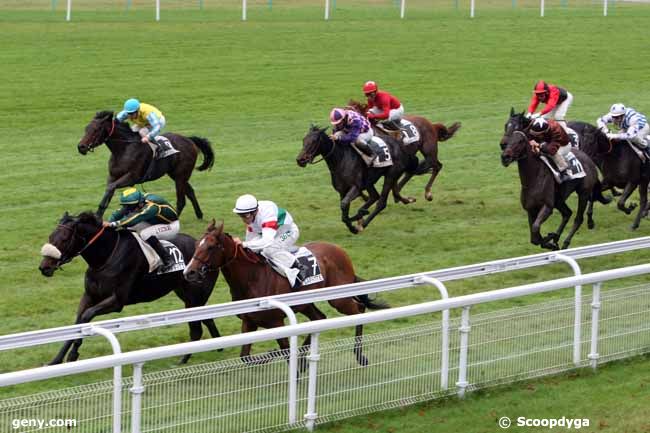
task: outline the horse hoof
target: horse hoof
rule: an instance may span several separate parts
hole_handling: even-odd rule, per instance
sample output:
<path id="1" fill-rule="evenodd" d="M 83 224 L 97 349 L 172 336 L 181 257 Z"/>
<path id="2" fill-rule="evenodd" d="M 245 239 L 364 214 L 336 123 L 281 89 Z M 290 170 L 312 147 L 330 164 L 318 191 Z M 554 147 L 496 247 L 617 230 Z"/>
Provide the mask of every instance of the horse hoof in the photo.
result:
<path id="1" fill-rule="evenodd" d="M 351 233 L 356 235 L 357 234 L 359 233 L 358 229 L 355 226 L 349 225 L 348 228 Z"/>
<path id="2" fill-rule="evenodd" d="M 630 230 L 633 231 L 637 230 L 639 226 L 639 224 L 633 224 L 630 226 Z"/>
<path id="3" fill-rule="evenodd" d="M 362 224 L 363 223 L 358 223 L 356 227 L 357 227 L 357 234 L 363 232 L 365 228 Z"/>
<path id="4" fill-rule="evenodd" d="M 79 354 L 77 353 L 73 353 L 71 352 L 68 356 L 66 362 L 74 362 L 78 360 L 79 356 Z"/>
<path id="5" fill-rule="evenodd" d="M 432 201 L 433 197 L 432 193 L 426 193 L 425 195 L 425 199 L 428 201 Z"/>
<path id="6" fill-rule="evenodd" d="M 588 228 L 589 230 L 593 230 L 595 227 L 595 223 L 593 221 L 589 221 L 588 224 Z"/>
<path id="7" fill-rule="evenodd" d="M 408 196 L 403 202 L 405 204 L 409 204 L 414 203 L 416 202 L 416 198 Z"/>

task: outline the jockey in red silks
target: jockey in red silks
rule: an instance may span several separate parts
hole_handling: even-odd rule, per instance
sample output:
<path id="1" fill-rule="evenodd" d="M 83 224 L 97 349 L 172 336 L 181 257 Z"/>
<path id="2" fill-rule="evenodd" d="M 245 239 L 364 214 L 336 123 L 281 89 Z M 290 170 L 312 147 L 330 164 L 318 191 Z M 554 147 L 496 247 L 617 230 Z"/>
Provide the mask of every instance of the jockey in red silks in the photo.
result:
<path id="1" fill-rule="evenodd" d="M 536 83 L 534 88 L 532 97 L 527 111 L 527 117 L 532 118 L 544 117 L 546 119 L 552 119 L 558 122 L 565 130 L 568 133 L 565 116 L 573 100 L 573 95 L 565 89 L 545 82 L 541 80 Z M 534 113 L 540 102 L 546 105 L 540 112 Z"/>
<path id="2" fill-rule="evenodd" d="M 385 91 L 378 91 L 378 85 L 373 81 L 368 81 L 363 85 L 363 90 L 368 102 L 366 115 L 369 120 L 384 123 L 392 124 L 394 129 L 399 129 L 400 120 L 404 114 L 404 109 L 401 103 L 396 97 Z"/>

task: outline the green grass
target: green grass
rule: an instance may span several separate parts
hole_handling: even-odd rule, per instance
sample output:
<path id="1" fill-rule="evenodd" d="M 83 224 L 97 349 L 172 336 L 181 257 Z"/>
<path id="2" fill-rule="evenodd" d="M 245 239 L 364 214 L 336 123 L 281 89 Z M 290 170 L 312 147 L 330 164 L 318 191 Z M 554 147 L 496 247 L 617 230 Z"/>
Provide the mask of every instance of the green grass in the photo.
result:
<path id="1" fill-rule="evenodd" d="M 352 256 L 358 273 L 369 280 L 540 252 L 529 243 L 526 217 L 520 206 L 517 170 L 500 166 L 498 143 L 510 106 L 523 110 L 534 82 L 541 78 L 567 87 L 576 96 L 570 117 L 592 121 L 617 100 L 650 113 L 650 83 L 646 78 L 650 55 L 646 47 L 650 7 L 618 5 L 607 19 L 591 2 L 572 3 L 565 9 L 553 2 L 541 20 L 535 3 L 525 2 L 513 10 L 510 2 L 494 2 L 477 9 L 477 19 L 469 20 L 465 3 L 456 11 L 450 2 L 408 2 L 407 20 L 397 20 L 398 9 L 388 3 L 339 2 L 330 22 L 323 21 L 321 4 L 275 2 L 272 12 L 262 2 L 254 3 L 244 24 L 236 2 L 200 11 L 181 9 L 182 4 L 163 12 L 163 21 L 154 23 L 152 9 L 136 1 L 131 13 L 105 2 L 76 2 L 72 22 L 64 23 L 60 1 L 54 14 L 48 2 L 29 1 L 23 9 L 0 4 L 0 112 L 0 150 L 5 167 L 0 173 L 0 298 L 0 335 L 71 324 L 82 289 L 85 263 L 78 259 L 47 280 L 37 270 L 40 248 L 64 211 L 95 209 L 103 192 L 108 154 L 105 146 L 84 158 L 75 148 L 95 110 L 118 109 L 125 98 L 135 96 L 159 106 L 168 118 L 168 131 L 205 136 L 213 142 L 217 160 L 211 173 L 195 173 L 192 181 L 206 216 L 224 220 L 228 232 L 239 233 L 242 225 L 230 211 L 236 196 L 249 192 L 287 207 L 301 228 L 301 241 L 326 240 L 343 246 Z M 423 201 L 424 177 L 413 180 L 405 190 L 419 200 L 408 207 L 392 203 L 361 236 L 352 236 L 340 221 L 338 199 L 324 164 L 299 169 L 294 161 L 310 122 L 325 124 L 329 110 L 353 97 L 361 98 L 360 84 L 371 78 L 400 97 L 408 110 L 447 124 L 462 120 L 459 136 L 440 145 L 440 158 L 445 166 L 434 186 L 434 202 Z M 632 219 L 611 207 L 596 207 L 597 230 L 580 229 L 572 245 L 578 246 L 648 235 L 650 224 L 645 220 L 637 232 L 628 231 Z M 569 275 L 566 265 L 553 266 L 448 284 L 452 296 Z M 187 341 L 187 328 L 178 326 L 119 336 L 125 351 Z M 0 370 L 7 371 L 38 366 L 55 356 L 58 344 L 0 354 Z M 582 261 L 585 272 L 646 262 L 650 255 L 644 251 Z M 436 299 L 430 290 L 402 290 L 384 296 L 394 306 Z M 116 317 L 181 308 L 180 301 L 171 296 L 155 303 L 128 307 Z M 619 366 L 623 383 L 638 383 L 645 367 L 644 360 Z M 183 230 L 198 237 L 206 225 L 187 208 L 182 218 Z M 109 353 L 105 342 L 93 339 L 82 346 L 82 359 Z M 174 200 L 173 186 L 169 178 L 147 184 L 145 188 Z M 22 388 L 34 391 L 81 383 L 73 377 Z M 232 318 L 217 321 L 223 334 L 239 333 L 239 320 Z M 210 303 L 228 302 L 226 283 L 219 279 Z M 237 350 L 195 356 L 194 362 L 236 357 Z M 630 428 L 609 424 L 618 431 L 643 431 L 642 419 Z M 152 369 L 172 367 L 175 359 L 147 365 Z M 103 372 L 83 377 L 84 382 L 110 377 Z M 514 306 L 555 295 L 546 295 L 511 302 Z M 611 398 L 628 401 L 629 395 L 614 391 Z M 2 396 L 16 395 L 17 389 L 0 390 Z M 546 227 L 548 232 L 559 222 L 555 215 Z M 505 393 L 504 404 L 520 401 Z M 601 384 L 607 382 L 596 375 L 589 379 Z"/>

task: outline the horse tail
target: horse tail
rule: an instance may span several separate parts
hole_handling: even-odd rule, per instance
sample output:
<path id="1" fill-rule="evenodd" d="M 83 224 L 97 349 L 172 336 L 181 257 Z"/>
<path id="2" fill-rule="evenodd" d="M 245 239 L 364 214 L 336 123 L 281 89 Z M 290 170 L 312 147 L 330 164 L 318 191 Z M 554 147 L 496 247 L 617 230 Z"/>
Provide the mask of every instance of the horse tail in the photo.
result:
<path id="1" fill-rule="evenodd" d="M 441 127 L 438 131 L 438 141 L 445 141 L 453 137 L 455 133 L 459 130 L 461 126 L 461 122 L 454 122 L 451 126 L 447 127 L 441 124 L 442 128 Z"/>
<path id="2" fill-rule="evenodd" d="M 373 301 L 369 298 L 368 294 L 363 294 L 361 295 L 354 296 L 354 299 L 363 304 L 367 308 L 371 310 L 386 309 L 391 307 L 387 302 L 379 300 L 376 297 Z M 355 275 L 354 283 L 366 281 L 365 280 Z"/>
<path id="3" fill-rule="evenodd" d="M 204 138 L 199 137 L 195 136 L 191 136 L 190 139 L 200 150 L 203 153 L 204 157 L 202 164 L 196 169 L 199 171 L 203 171 L 212 168 L 214 161 L 215 156 L 210 141 Z"/>
<path id="4" fill-rule="evenodd" d="M 602 192 L 602 185 L 600 181 L 597 181 L 592 191 L 591 197 L 591 201 L 597 201 L 603 204 L 608 204 L 612 201 L 612 197 L 605 197 Z"/>

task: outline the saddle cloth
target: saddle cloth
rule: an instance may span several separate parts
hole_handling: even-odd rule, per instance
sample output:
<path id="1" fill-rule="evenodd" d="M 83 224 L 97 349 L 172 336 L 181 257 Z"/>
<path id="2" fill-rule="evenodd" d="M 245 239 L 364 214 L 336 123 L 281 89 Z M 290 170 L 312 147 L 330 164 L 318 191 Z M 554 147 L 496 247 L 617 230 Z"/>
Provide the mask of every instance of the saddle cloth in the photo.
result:
<path id="1" fill-rule="evenodd" d="M 162 267 L 162 260 L 152 247 L 148 244 L 135 232 L 129 232 L 134 236 L 147 260 L 149 265 L 149 273 L 156 271 L 157 275 L 184 270 L 186 266 L 182 253 L 180 251 L 175 245 L 168 241 L 164 240 L 160 240 L 160 242 L 174 259 L 174 263 L 167 267 Z"/>
<path id="2" fill-rule="evenodd" d="M 321 272 L 320 267 L 315 257 L 311 251 L 305 247 L 300 247 L 290 251 L 290 252 L 302 266 L 304 270 L 299 276 L 302 281 L 301 287 L 324 281 L 324 278 Z M 283 271 L 274 266 L 272 262 L 268 259 L 267 263 L 269 263 L 273 269 L 281 275 L 286 278 L 286 276 Z"/>
<path id="3" fill-rule="evenodd" d="M 371 141 L 369 145 L 373 150 L 377 156 L 372 163 L 372 167 L 377 168 L 390 167 L 393 163 L 389 148 L 385 141 L 379 137 L 373 136 Z M 353 142 L 352 146 L 357 153 L 358 153 L 367 166 L 369 164 L 370 158 L 357 148 Z"/>
<path id="4" fill-rule="evenodd" d="M 586 174 L 582 165 L 578 159 L 573 153 L 574 152 L 570 152 L 564 157 L 567 161 L 568 167 L 566 174 L 570 177 L 565 180 L 571 180 L 583 178 L 587 175 Z M 546 156 L 542 154 L 540 157 L 542 161 L 546 164 L 551 171 L 555 179 L 558 184 L 562 183 L 559 172 L 556 167 L 554 163 Z"/>
<path id="5" fill-rule="evenodd" d="M 162 136 L 156 136 L 156 141 L 159 146 L 153 145 L 152 150 L 154 153 L 154 158 L 158 160 L 159 159 L 163 159 L 176 153 L 179 153 L 179 151 L 173 147 L 170 140 L 166 137 Z"/>

